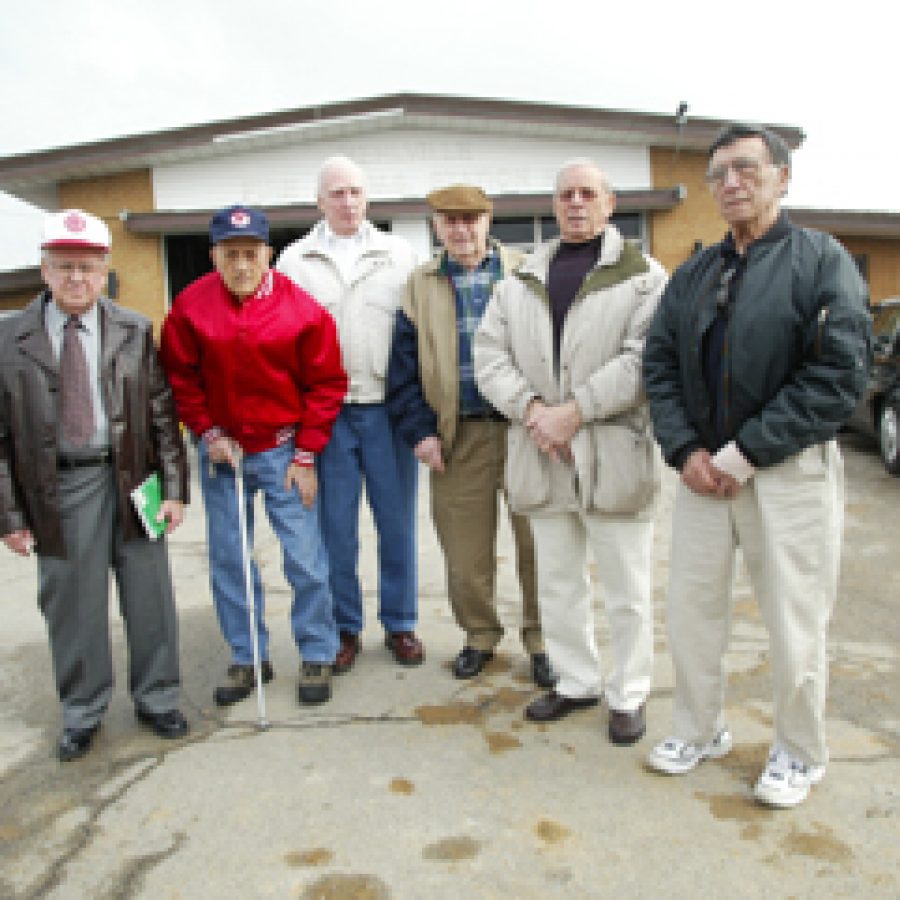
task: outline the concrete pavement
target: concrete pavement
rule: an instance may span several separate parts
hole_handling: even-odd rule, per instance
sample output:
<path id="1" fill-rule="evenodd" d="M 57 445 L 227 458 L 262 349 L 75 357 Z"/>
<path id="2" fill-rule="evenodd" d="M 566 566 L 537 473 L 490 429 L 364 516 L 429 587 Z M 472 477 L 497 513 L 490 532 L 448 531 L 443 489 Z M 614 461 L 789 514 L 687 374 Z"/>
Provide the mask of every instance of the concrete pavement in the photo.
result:
<path id="1" fill-rule="evenodd" d="M 375 613 L 375 538 L 364 516 L 362 569 L 368 616 L 362 655 L 352 673 L 335 679 L 333 702 L 311 710 L 296 703 L 297 657 L 288 630 L 289 593 L 281 575 L 278 545 L 259 514 L 257 553 L 264 577 L 276 679 L 266 688 L 270 730 L 258 732 L 254 697 L 224 712 L 210 698 L 228 660 L 210 602 L 199 489 L 186 523 L 170 542 L 181 621 L 184 705 L 194 733 L 182 742 L 161 742 L 136 723 L 127 694 L 121 622 L 112 613 L 118 688 L 93 750 L 85 759 L 62 766 L 53 756 L 59 721 L 42 619 L 35 606 L 35 564 L 0 552 L 4 592 L 4 639 L 0 655 L 0 897 L 283 897 L 372 898 L 703 896 L 751 897 L 896 896 L 900 893 L 900 723 L 897 598 L 900 594 L 900 539 L 896 526 L 900 481 L 882 474 L 876 456 L 851 445 L 847 452 L 849 483 L 847 558 L 831 644 L 833 662 L 829 722 L 832 759 L 825 782 L 795 811 L 775 812 L 756 806 L 749 795 L 771 737 L 767 639 L 745 580 L 739 582 L 730 654 L 729 722 L 737 744 L 731 755 L 677 779 L 647 773 L 641 759 L 668 730 L 672 677 L 663 624 L 671 477 L 659 512 L 655 561 L 657 658 L 647 738 L 628 749 L 607 742 L 605 708 L 579 712 L 552 726 L 524 722 L 521 708 L 535 694 L 516 630 L 518 603 L 509 531 L 505 523 L 500 550 L 500 604 L 508 632 L 489 671 L 469 683 L 454 680 L 447 666 L 462 644 L 446 600 L 443 566 L 427 513 L 427 477 L 423 477 L 420 516 L 421 635 L 428 651 L 424 667 L 398 668 L 384 648 Z M 598 636 L 602 652 L 608 648 L 608 626 L 598 603 Z"/>

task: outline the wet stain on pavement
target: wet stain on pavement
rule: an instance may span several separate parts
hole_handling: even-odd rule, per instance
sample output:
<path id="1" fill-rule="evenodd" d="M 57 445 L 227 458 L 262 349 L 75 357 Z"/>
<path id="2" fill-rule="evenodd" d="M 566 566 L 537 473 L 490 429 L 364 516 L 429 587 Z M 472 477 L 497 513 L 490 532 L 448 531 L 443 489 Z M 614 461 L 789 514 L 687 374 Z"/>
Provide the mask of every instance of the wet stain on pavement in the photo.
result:
<path id="1" fill-rule="evenodd" d="M 397 777 L 392 779 L 389 785 L 389 789 L 392 793 L 404 795 L 411 795 L 415 789 L 414 784 L 409 780 L 401 777 Z"/>
<path id="2" fill-rule="evenodd" d="M 568 838 L 571 834 L 571 830 L 559 823 L 549 819 L 540 819 L 535 826 L 535 831 L 538 837 L 547 844 L 557 844 Z"/>
<path id="3" fill-rule="evenodd" d="M 414 712 L 417 718 L 425 725 L 458 725 L 462 724 L 475 725 L 481 723 L 483 716 L 483 712 L 479 705 L 474 703 L 456 702 L 447 704 L 435 705 L 424 705 L 415 708 Z"/>
<path id="4" fill-rule="evenodd" d="M 310 850 L 300 851 L 292 851 L 284 855 L 284 860 L 290 867 L 307 867 L 324 865 L 334 859 L 334 852 L 325 848 L 315 848 Z"/>
<path id="5" fill-rule="evenodd" d="M 516 711 L 522 706 L 527 698 L 531 696 L 531 691 L 523 691 L 508 687 L 502 687 L 485 699 L 493 706 L 505 711 Z"/>
<path id="6" fill-rule="evenodd" d="M 695 792 L 694 796 L 698 799 L 708 803 L 711 814 L 718 820 L 734 821 L 742 825 L 740 837 L 747 840 L 755 840 L 761 836 L 763 824 L 771 817 L 771 812 L 765 810 L 749 801 L 747 797 L 739 794 L 710 794 L 703 792 Z"/>
<path id="7" fill-rule="evenodd" d="M 847 865 L 855 856 L 850 847 L 836 836 L 831 828 L 820 823 L 814 823 L 814 832 L 805 832 L 795 828 L 784 839 L 783 847 L 788 854 L 807 856 L 822 861 Z"/>
<path id="8" fill-rule="evenodd" d="M 299 896 L 304 900 L 387 900 L 392 896 L 390 890 L 384 882 L 374 876 L 364 875 L 335 874 L 322 877 L 305 889 Z"/>
<path id="9" fill-rule="evenodd" d="M 496 755 L 522 746 L 521 741 L 515 736 L 500 732 L 485 732 L 484 736 L 491 753 Z"/>
<path id="10" fill-rule="evenodd" d="M 730 753 L 714 762 L 736 776 L 739 781 L 746 784 L 752 783 L 758 775 L 765 763 L 768 752 L 768 743 L 754 743 L 752 744 L 735 744 Z"/>
<path id="11" fill-rule="evenodd" d="M 422 855 L 424 859 L 439 861 L 456 861 L 473 858 L 480 852 L 481 843 L 465 836 L 447 838 L 429 845 L 423 848 Z"/>

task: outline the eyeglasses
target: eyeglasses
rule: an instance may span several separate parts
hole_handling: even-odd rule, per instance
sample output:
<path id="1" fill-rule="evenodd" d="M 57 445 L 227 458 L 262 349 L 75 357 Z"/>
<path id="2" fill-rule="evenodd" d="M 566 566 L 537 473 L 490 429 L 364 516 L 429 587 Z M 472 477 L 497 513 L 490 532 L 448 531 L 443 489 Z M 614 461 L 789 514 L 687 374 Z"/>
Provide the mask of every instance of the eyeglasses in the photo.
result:
<path id="1" fill-rule="evenodd" d="M 108 263 L 104 260 L 85 260 L 77 262 L 69 260 L 54 260 L 52 259 L 48 261 L 51 269 L 66 278 L 73 278 L 76 274 L 88 278 L 105 273 Z"/>
<path id="2" fill-rule="evenodd" d="M 745 181 L 757 177 L 764 166 L 774 165 L 773 163 L 750 158 L 737 158 L 728 163 L 719 165 L 708 170 L 705 175 L 705 179 L 710 186 L 720 186 L 725 183 L 729 170 L 733 170 L 737 178 Z"/>
<path id="3" fill-rule="evenodd" d="M 557 196 L 562 202 L 569 203 L 579 198 L 579 197 L 586 202 L 590 202 L 598 198 L 599 193 L 596 189 L 588 187 L 580 188 L 569 188 L 558 192 Z"/>

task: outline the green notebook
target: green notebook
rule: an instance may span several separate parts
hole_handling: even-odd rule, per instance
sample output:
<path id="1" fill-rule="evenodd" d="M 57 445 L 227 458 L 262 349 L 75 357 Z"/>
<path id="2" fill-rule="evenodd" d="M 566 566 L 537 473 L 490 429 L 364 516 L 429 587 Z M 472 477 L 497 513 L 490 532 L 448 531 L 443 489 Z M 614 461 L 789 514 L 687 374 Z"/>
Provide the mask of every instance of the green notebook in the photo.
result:
<path id="1" fill-rule="evenodd" d="M 131 492 L 132 501 L 148 535 L 152 539 L 157 539 L 165 533 L 168 523 L 164 520 L 158 523 L 157 516 L 160 511 L 162 500 L 162 490 L 158 473 L 154 473 L 149 476 Z"/>

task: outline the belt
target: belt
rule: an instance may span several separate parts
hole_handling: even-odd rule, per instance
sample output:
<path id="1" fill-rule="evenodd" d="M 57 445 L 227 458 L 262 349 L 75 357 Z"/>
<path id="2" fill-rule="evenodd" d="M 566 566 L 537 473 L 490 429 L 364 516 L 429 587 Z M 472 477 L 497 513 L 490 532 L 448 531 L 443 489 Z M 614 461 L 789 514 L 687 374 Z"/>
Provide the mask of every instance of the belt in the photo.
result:
<path id="1" fill-rule="evenodd" d="M 76 468 L 100 466 L 112 463 L 112 454 L 110 450 L 103 450 L 90 455 L 68 456 L 57 456 L 57 467 L 61 470 L 68 470 Z"/>
<path id="2" fill-rule="evenodd" d="M 459 417 L 461 421 L 486 421 L 507 422 L 508 420 L 500 413 L 495 410 L 470 413 L 461 413 Z"/>

